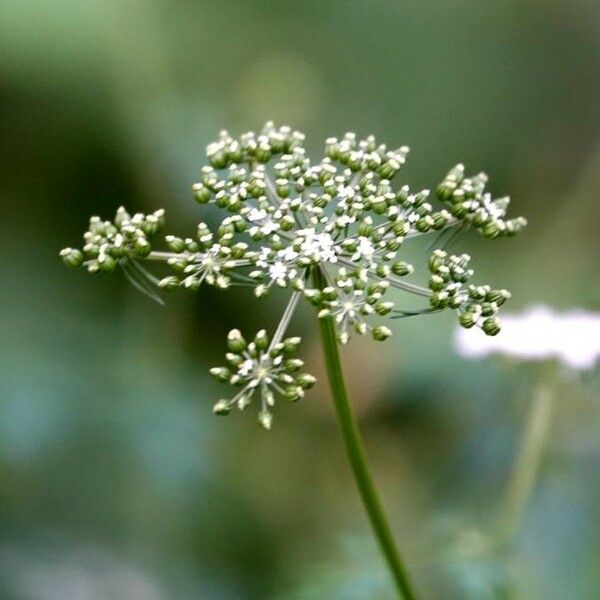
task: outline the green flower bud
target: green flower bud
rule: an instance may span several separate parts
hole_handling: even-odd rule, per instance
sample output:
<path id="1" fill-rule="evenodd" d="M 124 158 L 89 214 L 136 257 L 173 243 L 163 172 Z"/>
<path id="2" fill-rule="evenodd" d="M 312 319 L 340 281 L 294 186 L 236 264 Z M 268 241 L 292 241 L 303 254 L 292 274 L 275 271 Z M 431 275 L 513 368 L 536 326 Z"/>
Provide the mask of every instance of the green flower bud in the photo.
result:
<path id="1" fill-rule="evenodd" d="M 255 288 L 254 292 L 256 297 L 259 298 L 268 295 L 269 291 L 269 287 L 263 284 L 260 284 Z"/>
<path id="2" fill-rule="evenodd" d="M 239 353 L 243 352 L 247 348 L 247 344 L 243 337 L 238 329 L 233 329 L 228 333 L 227 340 L 227 345 L 230 350 L 235 353 Z"/>
<path id="3" fill-rule="evenodd" d="M 490 221 L 486 223 L 482 230 L 483 235 L 488 238 L 492 239 L 500 235 L 502 231 L 501 225 L 499 221 Z"/>
<path id="4" fill-rule="evenodd" d="M 265 330 L 261 329 L 256 335 L 254 340 L 256 347 L 260 350 L 267 350 L 269 343 L 269 339 Z"/>
<path id="5" fill-rule="evenodd" d="M 229 401 L 221 399 L 213 406 L 213 414 L 222 416 L 228 415 L 230 411 Z"/>
<path id="6" fill-rule="evenodd" d="M 497 317 L 493 316 L 486 319 L 483 323 L 482 328 L 486 335 L 493 336 L 497 335 L 500 331 L 501 327 L 501 320 Z"/>
<path id="7" fill-rule="evenodd" d="M 429 281 L 429 288 L 433 291 L 437 292 L 442 290 L 445 286 L 445 281 L 441 276 L 437 275 L 432 275 Z"/>
<path id="8" fill-rule="evenodd" d="M 285 391 L 286 396 L 290 401 L 295 402 L 299 400 L 305 396 L 304 389 L 299 385 L 297 386 L 289 386 Z"/>
<path id="9" fill-rule="evenodd" d="M 174 252 L 179 253 L 183 252 L 185 248 L 185 242 L 181 238 L 171 235 L 165 236 L 165 240 L 170 250 Z"/>
<path id="10" fill-rule="evenodd" d="M 59 254 L 63 261 L 66 266 L 73 267 L 78 267 L 82 265 L 84 261 L 84 257 L 81 251 L 77 249 L 69 248 L 64 248 Z"/>
<path id="11" fill-rule="evenodd" d="M 312 374 L 304 373 L 299 375 L 296 379 L 297 383 L 304 389 L 308 389 L 312 388 L 315 384 L 317 380 Z"/>
<path id="12" fill-rule="evenodd" d="M 488 302 L 484 301 L 481 305 L 481 309 L 482 315 L 488 317 L 494 315 L 497 311 L 498 308 L 496 304 L 492 302 Z"/>
<path id="13" fill-rule="evenodd" d="M 370 237 L 372 233 L 373 229 L 371 223 L 370 223 L 366 221 L 363 221 L 359 224 L 358 229 L 358 235 L 361 236 L 366 237 Z"/>
<path id="14" fill-rule="evenodd" d="M 437 272 L 440 267 L 444 265 L 447 257 L 447 253 L 443 250 L 437 249 L 431 255 L 429 259 L 428 265 L 431 272 L 433 273 Z"/>
<path id="15" fill-rule="evenodd" d="M 388 327 L 384 326 L 378 326 L 373 329 L 372 333 L 373 339 L 379 341 L 383 341 L 387 339 L 392 335 L 392 331 Z"/>
<path id="16" fill-rule="evenodd" d="M 378 197 L 372 204 L 372 210 L 377 214 L 381 215 L 385 213 L 388 207 L 388 206 L 384 198 L 380 197 Z"/>
<path id="17" fill-rule="evenodd" d="M 300 359 L 295 359 L 291 358 L 291 359 L 286 360 L 284 364 L 284 367 L 287 372 L 295 372 L 299 370 L 304 364 L 304 363 L 305 362 Z"/>
<path id="18" fill-rule="evenodd" d="M 231 378 L 232 374 L 230 370 L 225 367 L 215 367 L 210 369 L 210 374 L 214 376 L 218 381 L 224 382 L 228 382 Z"/>
<path id="19" fill-rule="evenodd" d="M 511 293 L 505 289 L 500 289 L 498 290 L 492 290 L 486 294 L 486 299 L 490 302 L 494 302 L 497 306 L 501 306 L 511 297 Z"/>
<path id="20" fill-rule="evenodd" d="M 174 276 L 168 276 L 160 280 L 158 284 L 160 288 L 165 290 L 170 291 L 174 290 L 178 288 L 180 284 L 178 277 Z"/>
<path id="21" fill-rule="evenodd" d="M 261 144 L 257 149 L 255 156 L 259 162 L 264 163 L 268 162 L 271 157 L 271 148 L 266 144 Z"/>
<path id="22" fill-rule="evenodd" d="M 385 278 L 389 276 L 391 270 L 389 266 L 384 264 L 378 264 L 375 270 L 376 274 L 380 277 Z"/>
<path id="23" fill-rule="evenodd" d="M 469 310 L 464 311 L 459 317 L 459 322 L 461 326 L 468 329 L 473 327 L 477 322 L 479 318 L 479 314 L 475 313 L 476 312 Z"/>
<path id="24" fill-rule="evenodd" d="M 122 229 L 120 228 L 131 220 L 131 216 L 123 206 L 122 206 L 117 209 L 115 216 L 114 223 L 117 228 Z"/>
<path id="25" fill-rule="evenodd" d="M 390 313 L 393 308 L 394 304 L 393 302 L 380 302 L 376 304 L 375 305 L 375 310 L 380 316 L 384 316 Z"/>
<path id="26" fill-rule="evenodd" d="M 216 169 L 222 169 L 228 166 L 228 160 L 227 153 L 220 149 L 213 152 L 212 154 L 208 153 L 208 158 L 211 165 Z"/>
<path id="27" fill-rule="evenodd" d="M 151 247 L 149 243 L 145 238 L 140 236 L 136 238 L 133 247 L 134 251 L 138 256 L 145 257 L 149 255 L 151 251 Z"/>
<path id="28" fill-rule="evenodd" d="M 442 309 L 448 307 L 448 300 L 449 294 L 445 291 L 441 291 L 437 292 L 434 292 L 430 298 L 430 303 L 432 307 Z"/>
<path id="29" fill-rule="evenodd" d="M 280 219 L 279 224 L 280 228 L 284 231 L 289 231 L 293 229 L 295 225 L 295 220 L 290 215 L 286 215 Z"/>
<path id="30" fill-rule="evenodd" d="M 414 267 L 408 263 L 404 261 L 395 261 L 392 266 L 392 272 L 396 275 L 402 277 L 410 274 L 414 272 Z"/>
<path id="31" fill-rule="evenodd" d="M 426 215 L 417 221 L 416 226 L 417 230 L 423 233 L 428 232 L 432 228 L 434 224 L 434 220 L 430 215 Z"/>
<path id="32" fill-rule="evenodd" d="M 272 426 L 272 414 L 264 409 L 259 412 L 258 419 L 259 423 L 265 430 L 270 430 Z"/>
<path id="33" fill-rule="evenodd" d="M 301 342 L 301 337 L 291 337 L 283 340 L 283 351 L 284 355 L 288 356 L 294 354 L 298 349 Z"/>
<path id="34" fill-rule="evenodd" d="M 97 261 L 98 266 L 101 271 L 106 272 L 110 272 L 114 270 L 117 264 L 114 258 L 108 254 L 103 254 L 105 255 L 100 255 Z"/>
<path id="35" fill-rule="evenodd" d="M 337 299 L 338 295 L 337 291 L 334 287 L 328 286 L 322 290 L 322 295 L 323 299 L 330 301 Z"/>

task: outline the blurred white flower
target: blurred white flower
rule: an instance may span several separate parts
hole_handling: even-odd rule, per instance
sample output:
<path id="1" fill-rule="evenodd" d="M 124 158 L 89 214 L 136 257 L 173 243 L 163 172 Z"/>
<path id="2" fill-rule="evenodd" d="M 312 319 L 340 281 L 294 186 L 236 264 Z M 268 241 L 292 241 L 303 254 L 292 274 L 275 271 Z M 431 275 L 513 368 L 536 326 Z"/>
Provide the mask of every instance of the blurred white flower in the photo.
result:
<path id="1" fill-rule="evenodd" d="M 545 306 L 534 306 L 520 314 L 506 315 L 502 320 L 502 333 L 495 337 L 482 336 L 479 331 L 457 328 L 454 338 L 454 345 L 459 354 L 468 358 L 477 358 L 495 354 L 500 354 L 523 360 L 539 360 L 556 359 L 572 369 L 591 369 L 600 357 L 600 313 L 578 310 L 558 313 Z"/>

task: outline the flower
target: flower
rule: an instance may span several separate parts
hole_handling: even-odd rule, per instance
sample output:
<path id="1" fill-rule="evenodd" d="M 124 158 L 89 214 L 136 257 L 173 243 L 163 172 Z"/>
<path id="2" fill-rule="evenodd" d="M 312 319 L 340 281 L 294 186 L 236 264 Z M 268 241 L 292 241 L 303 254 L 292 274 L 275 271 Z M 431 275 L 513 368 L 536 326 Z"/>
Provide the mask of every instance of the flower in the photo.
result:
<path id="1" fill-rule="evenodd" d="M 506 315 L 502 321 L 502 336 L 495 338 L 477 336 L 464 329 L 457 329 L 455 333 L 454 344 L 459 354 L 468 358 L 478 358 L 495 354 L 504 355 L 525 361 L 537 361 L 554 359 L 573 369 L 592 369 L 600 358 L 600 314 L 582 310 L 574 310 L 558 313 L 545 306 L 534 306 L 519 314 Z"/>
<path id="2" fill-rule="evenodd" d="M 260 397 L 261 407 L 259 414 L 259 423 L 266 429 L 271 429 L 272 417 L 270 409 L 275 404 L 275 395 L 279 394 L 292 401 L 302 398 L 306 390 L 313 386 L 316 381 L 312 375 L 306 373 L 298 374 L 299 369 L 303 366 L 303 361 L 293 357 L 301 341 L 299 337 L 288 338 L 280 342 L 275 338 L 270 342 L 265 330 L 260 330 L 252 342 L 247 343 L 238 330 L 234 329 L 228 333 L 229 352 L 225 356 L 231 366 L 211 368 L 210 373 L 219 380 L 241 388 L 231 399 L 218 400 L 212 411 L 220 415 L 228 414 L 233 405 L 243 410 L 250 404 L 255 393 Z"/>
<path id="3" fill-rule="evenodd" d="M 218 402 L 219 414 L 235 405 L 243 408 L 254 396 L 261 397 L 260 423 L 271 426 L 270 408 L 276 394 L 301 397 L 302 386 L 282 365 L 278 348 L 301 296 L 316 307 L 320 318 L 333 318 L 341 344 L 347 343 L 352 332 L 383 342 L 393 333 L 380 319 L 453 310 L 463 328 L 477 327 L 492 337 L 500 331 L 499 309 L 511 295 L 505 290 L 470 283 L 473 275 L 468 254 L 450 255 L 443 250 L 443 241 L 471 227 L 489 239 L 517 234 L 527 223 L 524 218 L 506 219 L 509 198 L 494 199 L 486 189 L 487 175 L 466 176 L 462 163 L 451 169 L 436 190 L 437 204 L 429 190 L 413 190 L 393 183 L 408 155 L 409 147 L 389 148 L 371 136 L 360 139 L 353 133 L 325 140 L 325 158 L 313 164 L 306 154 L 303 134 L 287 126 L 277 127 L 268 122 L 260 133 L 249 132 L 235 138 L 225 131 L 206 149 L 209 163 L 191 189 L 198 204 L 214 204 L 224 216 L 213 229 L 203 222 L 198 225 L 195 238 L 165 237 L 168 251 L 153 251 L 148 240 L 163 225 L 164 211 L 130 217 L 121 207 L 112 223 L 92 218 L 82 251 L 68 247 L 60 253 L 67 266 L 86 266 L 92 273 L 122 267 L 136 286 L 156 298 L 155 288 L 197 290 L 203 283 L 225 289 L 236 285 L 251 286 L 258 298 L 277 288 L 288 289 L 292 296 L 266 352 L 256 342 L 235 359 L 235 371 L 218 370 L 218 377 L 243 388 L 233 399 Z M 429 258 L 430 277 L 427 287 L 406 280 L 415 269 L 400 257 L 405 241 L 427 234 L 435 234 L 438 247 Z M 423 309 L 408 311 L 395 308 L 395 303 L 387 293 L 392 288 L 424 298 L 428 303 Z M 160 280 L 140 266 L 140 260 L 164 261 L 175 272 Z M 310 275 L 318 270 L 326 283 L 323 289 L 314 287 Z"/>

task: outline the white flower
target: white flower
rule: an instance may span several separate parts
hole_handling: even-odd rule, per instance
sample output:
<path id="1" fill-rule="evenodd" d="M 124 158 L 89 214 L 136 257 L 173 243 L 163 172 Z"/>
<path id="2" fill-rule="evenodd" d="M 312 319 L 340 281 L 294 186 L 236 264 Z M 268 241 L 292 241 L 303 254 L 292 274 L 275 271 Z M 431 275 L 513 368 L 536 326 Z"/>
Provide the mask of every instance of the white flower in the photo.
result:
<path id="1" fill-rule="evenodd" d="M 326 262 L 333 263 L 337 262 L 335 243 L 331 235 L 327 233 L 316 233 L 314 229 L 311 228 L 298 231 L 298 235 L 304 239 L 300 247 L 301 253 L 315 262 Z"/>
<path id="2" fill-rule="evenodd" d="M 294 261 L 298 257 L 298 253 L 290 246 L 289 246 L 279 251 L 278 252 L 278 257 L 282 260 L 287 262 Z"/>
<path id="3" fill-rule="evenodd" d="M 269 267 L 269 275 L 272 279 L 277 280 L 285 278 L 287 273 L 287 268 L 283 263 L 278 261 L 273 264 Z"/>
<path id="4" fill-rule="evenodd" d="M 269 220 L 260 227 L 260 231 L 265 235 L 269 235 L 274 232 L 278 230 L 278 225 L 271 220 Z"/>
<path id="5" fill-rule="evenodd" d="M 340 186 L 338 189 L 338 196 L 342 199 L 349 199 L 355 196 L 355 191 L 354 187 L 350 186 Z"/>
<path id="6" fill-rule="evenodd" d="M 253 208 L 246 214 L 246 219 L 250 222 L 254 222 L 259 221 L 265 219 L 267 216 L 267 212 L 261 209 Z"/>
<path id="7" fill-rule="evenodd" d="M 501 334 L 495 337 L 480 336 L 476 331 L 458 328 L 455 334 L 455 347 L 459 354 L 468 358 L 476 358 L 496 354 L 501 354 L 528 361 L 556 359 L 572 369 L 592 369 L 600 357 L 600 314 L 581 310 L 573 310 L 559 314 L 544 306 L 535 306 L 518 315 L 507 315 L 503 317 Z"/>
<path id="8" fill-rule="evenodd" d="M 252 372 L 254 366 L 254 362 L 250 359 L 246 359 L 240 366 L 238 370 L 238 374 L 241 376 L 246 377 Z"/>
<path id="9" fill-rule="evenodd" d="M 359 260 L 361 257 L 370 260 L 375 253 L 375 249 L 372 242 L 366 237 L 360 236 L 358 239 L 358 246 L 355 253 L 352 258 L 353 262 Z"/>

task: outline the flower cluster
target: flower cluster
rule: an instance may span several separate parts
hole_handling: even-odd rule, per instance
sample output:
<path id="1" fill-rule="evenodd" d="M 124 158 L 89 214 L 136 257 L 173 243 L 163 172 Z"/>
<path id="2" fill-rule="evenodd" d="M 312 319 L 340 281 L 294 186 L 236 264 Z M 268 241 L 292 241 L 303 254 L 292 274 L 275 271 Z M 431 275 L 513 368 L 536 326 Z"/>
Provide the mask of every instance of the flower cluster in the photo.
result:
<path id="1" fill-rule="evenodd" d="M 525 227 L 528 222 L 522 217 L 505 220 L 506 212 L 510 201 L 508 197 L 493 199 L 490 193 L 484 192 L 489 177 L 483 172 L 469 178 L 464 177 L 465 170 L 464 165 L 459 164 L 450 170 L 443 182 L 437 188 L 437 196 L 450 207 L 451 214 L 457 219 L 461 219 L 477 228 L 486 237 L 492 239 L 500 236 L 515 235 Z"/>
<path id="2" fill-rule="evenodd" d="M 63 249 L 60 254 L 66 264 L 73 267 L 85 265 L 89 272 L 108 271 L 114 270 L 119 262 L 129 259 L 142 258 L 148 257 L 151 252 L 150 238 L 159 232 L 164 224 L 165 209 L 160 209 L 149 215 L 136 213 L 133 217 L 121 206 L 117 211 L 113 221 L 103 221 L 97 216 L 91 216 L 88 229 L 84 234 L 84 245 L 81 251 L 77 249 L 69 248 Z"/>
<path id="3" fill-rule="evenodd" d="M 276 394 L 294 402 L 304 396 L 305 391 L 313 386 L 316 380 L 311 374 L 298 372 L 304 364 L 302 360 L 293 357 L 299 346 L 301 338 L 291 337 L 279 342 L 274 338 L 270 341 L 265 330 L 260 330 L 252 342 L 247 343 L 239 331 L 235 329 L 229 332 L 227 341 L 229 352 L 225 355 L 230 367 L 216 367 L 211 369 L 211 374 L 218 380 L 242 388 L 233 398 L 219 400 L 214 407 L 214 413 L 221 415 L 228 414 L 231 408 L 235 406 L 242 410 L 250 404 L 255 393 L 260 396 L 261 407 L 258 418 L 261 425 L 267 429 L 271 429 L 272 415 L 269 409 L 274 405 Z"/>
<path id="4" fill-rule="evenodd" d="M 306 155 L 303 133 L 268 123 L 259 134 L 249 132 L 236 139 L 224 131 L 207 149 L 209 165 L 203 167 L 199 181 L 193 185 L 193 194 L 199 205 L 213 204 L 225 213 L 214 228 L 201 221 L 194 238 L 165 237 L 168 251 L 152 251 L 147 238 L 162 226 L 163 212 L 131 217 L 120 208 L 113 224 L 93 218 L 82 252 L 69 248 L 60 253 L 68 265 L 85 264 L 90 271 L 136 266 L 136 282 L 146 276 L 144 291 L 156 284 L 159 288 L 196 290 L 204 283 L 226 289 L 233 285 L 251 286 L 259 298 L 280 287 L 290 290 L 291 298 L 267 353 L 256 340 L 247 346 L 242 371 L 218 371 L 218 378 L 245 387 L 233 400 L 218 402 L 218 413 L 235 404 L 243 408 L 257 391 L 262 399 L 261 423 L 269 425 L 274 383 L 289 397 L 305 387 L 289 371 L 290 361 L 282 359 L 276 365 L 280 344 L 298 301 L 303 297 L 317 308 L 319 318 L 333 318 L 341 344 L 347 342 L 352 331 L 385 341 L 393 332 L 377 320 L 452 309 L 464 327 L 478 326 L 489 336 L 499 332 L 498 308 L 510 296 L 508 292 L 485 286 L 466 285 L 473 273 L 468 267 L 469 256 L 448 256 L 441 248 L 434 251 L 428 263 L 432 274 L 427 288 L 407 280 L 415 269 L 399 256 L 405 241 L 430 233 L 437 236 L 434 246 L 471 226 L 489 239 L 516 233 L 527 223 L 521 218 L 505 220 L 508 198 L 494 199 L 485 191 L 486 175 L 465 178 L 462 164 L 451 170 L 437 189 L 438 207 L 427 190 L 412 191 L 408 186 L 392 184 L 409 154 L 406 145 L 392 150 L 369 136 L 361 140 L 353 133 L 326 141 L 324 158 L 314 165 Z M 393 288 L 428 299 L 429 307 L 411 312 L 395 309 Z M 174 273 L 159 280 L 140 267 L 137 258 L 166 262 Z M 321 287 L 311 283 L 314 271 L 319 271 L 326 284 Z M 256 372 L 271 374 L 258 379 Z M 291 383 L 282 386 L 282 376 Z"/>
<path id="5" fill-rule="evenodd" d="M 437 249 L 432 254 L 429 260 L 429 267 L 432 274 L 429 281 L 429 287 L 433 292 L 430 298 L 430 304 L 435 309 L 451 308 L 457 310 L 460 324 L 467 329 L 477 325 L 488 335 L 493 336 L 498 334 L 500 330 L 500 320 L 496 315 L 500 306 L 506 302 L 512 295 L 505 289 L 494 290 L 488 285 L 481 286 L 465 285 L 473 275 L 473 270 L 467 268 L 471 257 L 467 254 L 449 256 L 445 251 Z"/>

